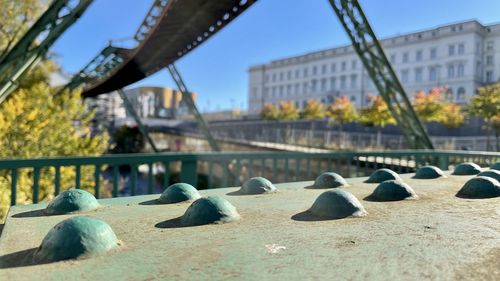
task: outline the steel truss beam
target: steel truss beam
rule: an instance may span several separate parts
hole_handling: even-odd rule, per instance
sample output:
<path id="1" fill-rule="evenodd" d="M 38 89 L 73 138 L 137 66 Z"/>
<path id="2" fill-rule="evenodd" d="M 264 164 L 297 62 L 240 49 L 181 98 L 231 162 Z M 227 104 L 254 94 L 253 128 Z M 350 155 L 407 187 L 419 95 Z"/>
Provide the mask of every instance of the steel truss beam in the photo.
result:
<path id="1" fill-rule="evenodd" d="M 17 87 L 19 78 L 25 73 L 38 64 L 38 63 L 46 54 L 50 47 L 64 31 L 76 21 L 85 11 L 92 2 L 92 0 L 54 0 L 47 10 L 34 24 L 27 32 L 11 49 L 7 54 L 0 59 L 0 103 L 4 101 Z"/>
<path id="2" fill-rule="evenodd" d="M 391 113 L 395 119 L 407 142 L 410 147 L 416 149 L 433 149 L 433 146 L 424 127 L 413 109 L 406 93 L 395 73 L 357 0 L 328 0 L 351 40 L 354 48 L 377 89 L 384 100 L 387 104 Z"/>
<path id="3" fill-rule="evenodd" d="M 130 101 L 123 90 L 119 89 L 117 91 L 124 103 L 124 105 L 129 114 L 132 116 L 136 123 L 143 136 L 144 136 L 152 148 L 154 152 L 159 152 L 153 140 L 149 135 L 149 133 L 147 129 L 143 124 L 134 108 L 133 107 Z"/>
<path id="4" fill-rule="evenodd" d="M 203 117 L 198 110 L 191 95 L 186 86 L 180 74 L 176 68 L 174 64 L 170 64 L 167 68 L 170 74 L 174 80 L 178 88 L 182 94 L 182 101 L 186 103 L 190 111 L 197 121 L 210 146 L 213 151 L 221 151 L 217 143 L 213 137 Z"/>

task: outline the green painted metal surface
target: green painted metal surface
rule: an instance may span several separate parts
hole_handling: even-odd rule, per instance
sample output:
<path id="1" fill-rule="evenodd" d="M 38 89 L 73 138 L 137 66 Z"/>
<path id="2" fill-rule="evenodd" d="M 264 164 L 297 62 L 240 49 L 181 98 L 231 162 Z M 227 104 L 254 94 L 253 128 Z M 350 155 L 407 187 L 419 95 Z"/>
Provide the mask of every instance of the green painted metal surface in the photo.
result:
<path id="1" fill-rule="evenodd" d="M 402 179 L 412 187 L 421 199 L 389 202 L 377 202 L 362 200 L 372 192 L 376 185 L 364 183 L 365 178 L 348 178 L 349 187 L 343 189 L 354 195 L 369 213 L 365 217 L 316 220 L 296 216 L 310 208 L 316 199 L 325 190 L 305 189 L 312 181 L 276 184 L 279 193 L 248 196 L 231 196 L 239 187 L 199 191 L 204 196 L 219 196 L 229 201 L 242 217 L 239 221 L 223 224 L 211 224 L 193 227 L 156 227 L 159 223 L 183 216 L 190 203 L 160 205 L 145 205 L 141 203 L 156 199 L 158 195 L 151 195 L 99 200 L 103 208 L 84 215 L 105 221 L 121 241 L 121 245 L 114 250 L 94 257 L 24 267 L 21 258 L 38 247 L 46 234 L 58 223 L 75 215 L 39 217 L 26 215 L 31 212 L 45 208 L 45 204 L 12 207 L 8 216 L 3 234 L 0 239 L 0 276 L 7 280 L 70 280 L 77 276 L 79 280 L 228 280 L 321 280 L 333 278 L 339 280 L 498 280 L 500 276 L 498 265 L 500 258 L 500 197 L 474 200 L 458 198 L 454 195 L 465 182 L 473 176 L 455 176 L 446 171 L 447 178 L 428 180 L 412 179 L 413 174 L 401 175 Z"/>
<path id="2" fill-rule="evenodd" d="M 424 127 L 417 116 L 405 91 L 386 56 L 359 3 L 357 0 L 328 0 L 352 42 L 354 49 L 358 55 L 379 93 L 387 104 L 391 113 L 395 119 L 404 136 L 409 146 L 414 149 L 433 149 L 432 143 Z"/>
<path id="3" fill-rule="evenodd" d="M 78 0 L 77 2 L 68 0 L 54 0 L 47 10 L 34 24 L 28 31 L 11 49 L 7 54 L 0 59 L 0 103 L 4 101 L 17 87 L 19 78 L 25 73 L 35 66 L 42 59 L 59 36 L 81 16 L 92 2 L 92 0 Z"/>

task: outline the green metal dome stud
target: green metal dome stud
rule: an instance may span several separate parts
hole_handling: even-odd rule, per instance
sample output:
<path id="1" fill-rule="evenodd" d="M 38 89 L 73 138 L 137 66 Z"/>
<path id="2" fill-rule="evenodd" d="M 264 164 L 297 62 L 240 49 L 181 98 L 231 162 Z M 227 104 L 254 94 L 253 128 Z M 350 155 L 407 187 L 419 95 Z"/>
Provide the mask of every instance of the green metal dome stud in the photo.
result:
<path id="1" fill-rule="evenodd" d="M 45 210 L 46 214 L 51 215 L 57 215 L 78 212 L 82 212 L 94 210 L 100 206 L 95 197 L 90 193 L 84 190 L 78 189 L 70 189 L 61 193 L 54 198 L 48 205 Z"/>
<path id="2" fill-rule="evenodd" d="M 111 228 L 108 224 L 101 220 L 89 217 L 81 216 L 77 216 L 62 221 L 53 227 L 44 238 L 41 244 L 34 254 L 34 261 L 38 263 L 46 263 L 86 256 L 86 257 L 101 254 L 117 247 L 119 242 L 116 236 Z"/>

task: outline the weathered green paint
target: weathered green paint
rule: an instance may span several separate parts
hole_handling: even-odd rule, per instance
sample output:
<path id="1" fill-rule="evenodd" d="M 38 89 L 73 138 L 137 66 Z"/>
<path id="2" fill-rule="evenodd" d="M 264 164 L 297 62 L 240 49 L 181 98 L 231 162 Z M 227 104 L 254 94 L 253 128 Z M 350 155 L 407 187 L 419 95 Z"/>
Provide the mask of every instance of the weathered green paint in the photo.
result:
<path id="1" fill-rule="evenodd" d="M 368 198 L 369 200 L 380 201 L 395 201 L 411 199 L 418 199 L 418 197 L 414 190 L 407 184 L 401 181 L 393 180 L 387 180 L 382 182 L 377 186 L 373 192 Z"/>
<path id="2" fill-rule="evenodd" d="M 252 195 L 257 194 L 269 193 L 273 193 L 277 191 L 276 187 L 270 181 L 265 178 L 261 177 L 254 177 L 249 179 L 243 184 L 241 188 L 237 193 L 240 194 Z"/>
<path id="3" fill-rule="evenodd" d="M 479 176 L 483 176 L 492 178 L 500 182 L 500 171 L 491 169 L 491 170 L 484 171 L 476 175 Z"/>
<path id="4" fill-rule="evenodd" d="M 334 188 L 343 186 L 347 186 L 347 182 L 346 181 L 343 177 L 336 173 L 332 172 L 326 172 L 321 174 L 316 178 L 314 184 L 309 188 Z"/>
<path id="5" fill-rule="evenodd" d="M 321 194 L 314 202 L 309 211 L 313 215 L 319 218 L 330 219 L 337 219 L 349 217 L 360 217 L 368 215 L 366 211 L 359 201 L 354 195 L 347 191 L 339 188 L 335 189 L 329 190 Z"/>
<path id="6" fill-rule="evenodd" d="M 177 183 L 168 187 L 161 195 L 158 200 L 159 203 L 165 204 L 169 204 L 182 202 L 187 201 L 192 201 L 196 200 L 201 197 L 197 189 L 191 185 L 186 183 Z"/>
<path id="7" fill-rule="evenodd" d="M 227 200 L 218 196 L 209 196 L 207 197 L 201 198 L 193 202 L 188 208 L 184 214 L 180 219 L 182 226 L 193 226 L 204 225 L 214 223 L 224 223 L 236 221 L 240 219 L 240 216 L 234 206 Z"/>
<path id="8" fill-rule="evenodd" d="M 413 174 L 401 175 L 402 179 L 414 188 L 421 199 L 389 202 L 360 201 L 370 214 L 361 218 L 330 220 L 293 220 L 293 216 L 309 208 L 324 190 L 303 189 L 314 182 L 289 182 L 275 185 L 281 191 L 272 195 L 232 196 L 226 194 L 237 191 L 239 187 L 199 191 L 204 196 L 218 196 L 228 199 L 238 209 L 241 219 L 233 223 L 175 228 L 156 228 L 155 224 L 182 216 L 187 208 L 187 204 L 145 205 L 140 203 L 157 199 L 159 195 L 150 195 L 98 200 L 105 207 L 85 214 L 108 223 L 123 244 L 117 249 L 95 257 L 30 266 L 20 266 L 16 261 L 28 251 L 37 248 L 48 231 L 59 222 L 74 215 L 39 217 L 29 217 L 24 214 L 45 208 L 45 204 L 13 206 L 9 212 L 4 231 L 0 239 L 0 280 L 73 280 L 77 275 L 79 280 L 212 280 L 322 280 L 334 277 L 339 280 L 499 280 L 498 268 L 500 237 L 499 211 L 500 197 L 480 200 L 466 200 L 455 197 L 455 192 L 472 176 L 454 176 L 445 170 L 447 176 L 427 181 L 412 179 Z M 370 194 L 376 186 L 362 182 L 367 178 L 349 178 L 347 190 L 361 200 Z"/>
<path id="9" fill-rule="evenodd" d="M 383 168 L 384 169 L 379 169 L 374 172 L 370 176 L 366 181 L 368 183 L 380 183 L 387 180 L 401 180 L 401 179 L 397 173 L 389 169 Z"/>
<path id="10" fill-rule="evenodd" d="M 453 175 L 476 175 L 480 173 L 482 171 L 481 170 L 480 166 L 474 163 L 470 162 L 466 163 L 462 163 L 456 166 L 453 172 Z"/>
<path id="11" fill-rule="evenodd" d="M 284 152 L 232 152 L 172 153 L 133 154 L 113 155 L 107 155 L 91 157 L 53 157 L 33 159 L 8 159 L 0 160 L 0 169 L 11 173 L 15 170 L 24 168 L 33 169 L 38 172 L 34 185 L 38 184 L 40 169 L 53 169 L 53 167 L 74 167 L 76 173 L 74 186 L 79 190 L 81 182 L 81 166 L 113 166 L 113 196 L 117 196 L 119 175 L 117 166 L 127 165 L 132 168 L 131 182 L 134 187 L 137 180 L 137 166 L 144 164 L 162 163 L 163 167 L 169 167 L 169 163 L 181 161 L 181 181 L 197 186 L 196 182 L 198 178 L 198 165 L 208 163 L 208 176 L 210 183 L 209 187 L 222 187 L 230 185 L 228 176 L 236 176 L 242 173 L 244 164 L 239 164 L 242 170 L 229 172 L 228 163 L 237 161 L 250 163 L 254 166 L 258 166 L 255 171 L 250 170 L 253 176 L 267 176 L 272 168 L 269 164 L 269 160 L 277 159 L 281 162 L 287 159 L 296 163 L 288 166 L 289 173 L 294 175 L 294 180 L 305 180 L 326 171 L 305 164 L 313 162 L 333 163 L 330 170 L 346 177 L 352 176 L 353 174 L 343 174 L 343 163 L 354 163 L 357 170 L 355 174 L 367 176 L 378 167 L 391 167 L 395 165 L 408 171 L 428 164 L 425 159 L 433 158 L 438 160 L 444 158 L 452 165 L 466 161 L 475 161 L 484 167 L 489 166 L 500 159 L 500 153 L 490 152 L 450 151 L 406 150 L 401 151 L 379 152 L 338 152 L 316 153 Z M 163 176 L 164 188 L 169 186 L 170 170 L 166 168 Z M 220 167 L 219 172 L 223 172 L 219 181 L 214 180 L 219 176 L 214 175 L 215 167 Z M 395 159 L 406 159 L 394 165 Z M 283 166 L 276 165 L 283 173 Z M 34 187 L 33 192 L 39 192 Z M 131 188 L 134 193 L 135 188 Z"/>
<path id="12" fill-rule="evenodd" d="M 490 168 L 494 170 L 500 170 L 500 162 L 497 162 L 492 165 L 491 166 Z"/>
<path id="13" fill-rule="evenodd" d="M 425 166 L 421 167 L 416 171 L 415 176 L 414 178 L 419 179 L 432 179 L 444 176 L 444 175 L 443 171 L 439 168 L 435 166 Z"/>
<path id="14" fill-rule="evenodd" d="M 457 197 L 478 199 L 481 198 L 485 198 L 500 197 L 500 183 L 496 180 L 492 178 L 488 177 L 480 176 L 476 176 L 466 182 L 462 188 L 458 191 L 456 195 Z"/>
<path id="15" fill-rule="evenodd" d="M 95 196 L 90 193 L 84 190 L 80 189 L 70 189 L 61 193 L 54 198 L 48 205 L 45 211 L 48 215 L 57 215 L 71 213 L 76 212 L 80 212 L 89 211 L 97 209 L 99 206 Z"/>
<path id="16" fill-rule="evenodd" d="M 93 218 L 81 216 L 77 216 L 62 221 L 52 228 L 44 238 L 40 246 L 34 254 L 34 259 L 35 263 L 47 263 L 76 258 L 83 256 L 90 257 L 96 255 L 102 254 L 118 246 L 118 239 L 109 225 L 103 221 Z"/>

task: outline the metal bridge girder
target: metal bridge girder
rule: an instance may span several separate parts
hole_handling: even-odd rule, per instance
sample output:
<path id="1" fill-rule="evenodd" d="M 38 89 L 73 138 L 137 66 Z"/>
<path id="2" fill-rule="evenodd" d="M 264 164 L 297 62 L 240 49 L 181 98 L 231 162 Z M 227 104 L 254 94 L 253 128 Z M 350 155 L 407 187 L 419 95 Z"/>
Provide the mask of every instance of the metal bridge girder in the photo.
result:
<path id="1" fill-rule="evenodd" d="M 377 89 L 384 100 L 402 132 L 409 146 L 415 149 L 433 149 L 432 143 L 424 127 L 416 114 L 406 93 L 384 52 L 363 11 L 357 0 L 328 0 L 352 42 L 352 45 Z"/>
<path id="2" fill-rule="evenodd" d="M 50 6 L 34 24 L 14 46 L 10 50 L 7 54 L 0 59 L 0 103 L 4 101 L 12 91 L 16 89 L 20 77 L 36 65 L 44 57 L 48 50 L 61 34 L 81 16 L 92 2 L 92 0 L 78 0 L 77 5 L 74 1 L 68 0 L 54 0 Z"/>
<path id="3" fill-rule="evenodd" d="M 176 68 L 174 64 L 170 64 L 167 68 L 178 88 L 182 94 L 182 101 L 186 102 L 191 113 L 197 121 L 210 146 L 213 151 L 221 151 L 216 141 L 209 130 L 208 126 L 203 117 L 198 110 L 191 95 L 186 86 L 180 74 Z"/>

